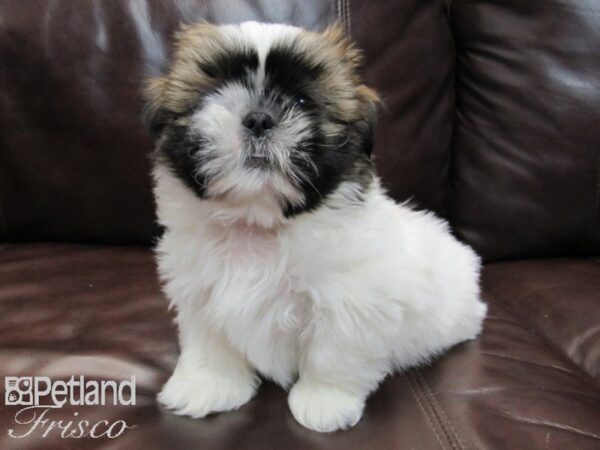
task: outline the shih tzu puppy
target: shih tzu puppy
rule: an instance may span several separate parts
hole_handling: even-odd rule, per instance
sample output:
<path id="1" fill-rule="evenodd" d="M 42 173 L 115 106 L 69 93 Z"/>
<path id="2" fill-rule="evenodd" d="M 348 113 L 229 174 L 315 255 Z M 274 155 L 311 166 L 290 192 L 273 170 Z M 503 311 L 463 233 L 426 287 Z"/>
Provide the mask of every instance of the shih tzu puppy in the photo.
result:
<path id="1" fill-rule="evenodd" d="M 367 397 L 389 373 L 429 361 L 446 349 L 478 335 L 487 308 L 479 299 L 479 259 L 471 249 L 453 238 L 446 223 L 429 212 L 417 212 L 386 197 L 370 160 L 378 97 L 358 76 L 361 54 L 336 25 L 319 34 L 289 26 L 251 22 L 219 26 L 201 24 L 184 27 L 177 35 L 174 58 L 166 76 L 149 81 L 145 94 L 147 119 L 157 139 L 154 175 L 158 217 L 165 230 L 156 250 L 160 277 L 166 294 L 176 311 L 181 353 L 176 368 L 157 399 L 175 413 L 197 417 L 238 408 L 255 396 L 261 375 L 289 389 L 288 402 L 293 417 L 306 428 L 323 432 L 351 427 L 360 420 Z"/>

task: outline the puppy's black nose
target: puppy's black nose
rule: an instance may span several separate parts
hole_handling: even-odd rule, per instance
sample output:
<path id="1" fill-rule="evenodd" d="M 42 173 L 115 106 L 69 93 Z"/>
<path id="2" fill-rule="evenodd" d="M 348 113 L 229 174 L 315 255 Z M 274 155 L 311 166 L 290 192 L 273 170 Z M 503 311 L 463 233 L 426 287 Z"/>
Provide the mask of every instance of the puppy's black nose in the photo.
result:
<path id="1" fill-rule="evenodd" d="M 262 112 L 256 112 L 256 111 L 248 114 L 243 120 L 243 125 L 247 128 L 252 131 L 255 136 L 259 137 L 263 135 L 265 131 L 274 127 L 275 123 L 273 118 L 269 114 Z"/>

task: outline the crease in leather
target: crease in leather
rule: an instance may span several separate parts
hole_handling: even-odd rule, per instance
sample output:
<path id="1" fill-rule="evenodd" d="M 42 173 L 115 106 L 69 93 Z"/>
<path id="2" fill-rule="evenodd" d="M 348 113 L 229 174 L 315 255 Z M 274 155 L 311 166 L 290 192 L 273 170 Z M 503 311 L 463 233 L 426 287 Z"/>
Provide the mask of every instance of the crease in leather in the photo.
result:
<path id="1" fill-rule="evenodd" d="M 563 359 L 573 365 L 579 370 L 575 372 L 584 374 L 585 377 L 592 381 L 592 384 L 597 390 L 599 386 L 595 383 L 594 376 L 588 372 L 588 370 L 579 363 L 566 351 L 559 347 L 545 331 L 541 329 L 532 321 L 519 312 L 515 312 L 515 309 L 511 305 L 506 305 L 516 317 L 528 325 L 533 332 L 561 355 Z M 559 287 L 568 287 L 568 285 L 554 284 L 552 285 L 529 289 L 521 293 L 516 299 L 516 303 L 527 300 L 532 294 L 541 292 Z M 592 327 L 591 332 L 595 332 L 597 327 Z M 590 333 L 590 329 L 586 332 Z"/>
<path id="2" fill-rule="evenodd" d="M 51 31 L 52 25 L 53 15 L 55 11 L 59 6 L 56 1 L 50 1 L 46 3 L 42 24 L 42 31 L 44 52 L 46 57 L 52 57 L 51 38 Z"/>
<path id="3" fill-rule="evenodd" d="M 523 392 L 527 392 L 533 389 L 545 392 L 559 394 L 567 394 L 572 396 L 576 396 L 588 398 L 591 397 L 600 399 L 600 395 L 588 392 L 582 392 L 562 389 L 562 390 L 547 388 L 542 386 L 528 387 L 516 387 L 494 386 L 487 386 L 487 387 L 467 389 L 452 389 L 444 391 L 445 394 L 463 396 L 467 395 L 472 396 L 481 396 L 506 392 L 515 392 L 519 391 Z"/>
<path id="4" fill-rule="evenodd" d="M 598 391 L 598 385 L 592 376 L 581 366 L 575 361 L 562 349 L 542 330 L 532 321 L 518 311 L 511 305 L 503 304 L 503 307 L 513 315 L 518 320 L 524 325 L 526 325 L 528 330 L 533 334 L 549 348 L 550 348 L 565 362 L 567 366 L 571 366 L 578 370 L 572 371 L 581 375 L 582 381 L 584 381 L 592 387 L 594 391 Z M 521 297 L 525 298 L 526 294 Z"/>
<path id="5" fill-rule="evenodd" d="M 2 197 L 0 194 L 0 233 L 1 231 L 0 237 L 2 237 L 2 235 L 8 239 L 10 239 L 10 235 L 3 211 L 2 204 Z"/>
<path id="6" fill-rule="evenodd" d="M 592 327 L 581 334 L 575 337 L 570 343 L 567 347 L 567 354 L 573 354 L 578 352 L 581 347 L 597 334 L 600 334 L 600 324 Z"/>
<path id="7" fill-rule="evenodd" d="M 452 25 L 451 13 L 452 5 L 452 0 L 444 0 L 442 5 L 443 11 L 442 13 L 454 54 L 455 58 L 453 63 L 452 76 L 445 82 L 452 88 L 448 89 L 451 93 L 452 110 L 450 119 L 452 124 L 450 132 L 449 143 L 446 166 L 446 171 L 443 191 L 442 206 L 443 216 L 449 219 L 451 218 L 452 211 L 451 203 L 455 193 L 454 183 L 455 179 L 453 175 L 453 166 L 455 151 L 455 146 L 453 145 L 455 134 L 458 110 L 457 103 L 457 84 L 458 80 L 456 76 L 458 52 L 458 46 Z"/>
<path id="8" fill-rule="evenodd" d="M 572 376 L 579 375 L 580 371 L 575 372 L 566 368 L 554 365 L 548 365 L 534 361 L 530 360 L 526 360 L 505 355 L 498 354 L 493 352 L 488 352 L 482 351 L 481 354 L 484 355 L 495 357 L 508 360 L 514 361 L 525 364 L 533 365 L 541 367 L 549 368 L 567 373 Z"/>
<path id="9" fill-rule="evenodd" d="M 593 214 L 589 236 L 582 244 L 582 250 L 585 251 L 588 246 L 593 247 L 600 239 L 600 157 L 598 157 L 597 166 L 596 187 L 596 191 L 595 204 L 591 214 Z"/>
<path id="10" fill-rule="evenodd" d="M 422 374 L 419 369 L 414 369 L 406 374 L 411 390 L 434 432 L 443 449 L 447 447 L 443 445 L 443 441 L 438 434 L 442 434 L 446 443 L 454 450 L 463 450 L 468 447 L 464 446 L 455 429 L 440 404 L 436 399 Z M 437 429 L 434 425 L 437 424 Z"/>
<path id="11" fill-rule="evenodd" d="M 600 9 L 587 6 L 583 5 L 576 5 L 571 2 L 568 4 L 563 2 L 557 1 L 547 1 L 545 6 L 551 8 L 563 9 L 575 11 L 583 11 L 593 13 L 600 13 Z"/>
<path id="12" fill-rule="evenodd" d="M 452 4 L 452 0 L 444 0 L 444 10 L 447 21 L 449 22 L 450 18 Z"/>
<path id="13" fill-rule="evenodd" d="M 582 430 L 578 428 L 550 421 L 538 420 L 525 417 L 509 415 L 504 415 L 509 419 L 528 424 L 555 428 L 560 430 L 569 432 L 588 437 L 600 440 L 600 435 L 589 431 Z"/>
<path id="14" fill-rule="evenodd" d="M 534 294 L 538 294 L 543 293 L 546 291 L 551 291 L 557 289 L 570 289 L 572 285 L 568 284 L 554 283 L 556 284 L 547 284 L 542 286 L 530 288 L 526 290 L 522 290 L 520 294 L 515 297 L 515 303 L 520 303 L 525 301 L 529 298 L 531 298 Z"/>
<path id="15" fill-rule="evenodd" d="M 486 322 L 493 321 L 502 322 L 518 326 L 522 326 L 521 322 L 517 320 L 512 320 L 505 318 L 493 316 L 486 316 Z"/>

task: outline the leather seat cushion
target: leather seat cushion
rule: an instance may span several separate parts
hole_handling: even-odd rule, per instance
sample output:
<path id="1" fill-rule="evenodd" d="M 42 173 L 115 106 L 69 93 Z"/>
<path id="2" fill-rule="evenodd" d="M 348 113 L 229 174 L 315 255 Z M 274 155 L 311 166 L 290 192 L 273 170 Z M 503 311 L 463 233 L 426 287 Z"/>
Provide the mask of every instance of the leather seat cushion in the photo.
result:
<path id="1" fill-rule="evenodd" d="M 469 243 L 487 260 L 592 255 L 600 254 L 600 86 L 598 75 L 600 68 L 600 17 L 597 0 L 480 0 L 449 2 L 451 23 L 458 53 L 456 77 L 456 109 L 451 178 L 453 189 L 451 215 L 458 234 Z"/>
<path id="2" fill-rule="evenodd" d="M 53 433 L 44 442 L 54 448 L 94 448 L 104 445 L 113 449 L 261 449 L 265 448 L 308 449 L 432 449 L 597 448 L 600 443 L 600 392 L 589 372 L 594 349 L 592 302 L 599 304 L 600 265 L 594 261 L 507 262 L 486 267 L 483 278 L 484 296 L 491 308 L 482 337 L 456 347 L 431 365 L 388 378 L 368 402 L 363 420 L 350 431 L 326 435 L 310 432 L 297 425 L 288 411 L 284 391 L 266 382 L 255 399 L 237 411 L 196 420 L 175 416 L 155 406 L 155 395 L 172 370 L 177 358 L 176 332 L 157 282 L 151 251 L 145 248 L 38 244 L 0 246 L 0 375 L 44 375 L 57 379 L 83 374 L 90 379 L 137 379 L 137 406 L 65 407 L 51 411 L 51 419 L 73 420 L 74 411 L 86 420 L 124 420 L 137 426 L 112 442 L 61 438 Z M 39 448 L 40 437 L 15 441 L 4 432 L 0 436 L 0 448 Z M 0 410 L 0 428 L 21 430 L 13 421 L 18 407 L 5 407 Z M 567 352 L 582 334 L 591 336 L 576 352 Z M 582 326 L 578 331 L 574 325 L 576 314 Z M 545 309 L 552 321 L 543 322 Z M 575 305 L 585 308 L 579 314 Z"/>

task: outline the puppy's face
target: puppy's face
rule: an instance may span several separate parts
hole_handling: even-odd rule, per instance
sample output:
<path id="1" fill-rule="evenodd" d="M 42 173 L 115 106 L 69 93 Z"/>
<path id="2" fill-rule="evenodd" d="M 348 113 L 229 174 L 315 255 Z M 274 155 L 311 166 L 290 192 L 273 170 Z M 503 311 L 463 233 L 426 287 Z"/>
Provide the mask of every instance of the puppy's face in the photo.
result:
<path id="1" fill-rule="evenodd" d="M 287 26 L 249 22 L 239 25 L 216 26 L 204 24 L 187 27 L 178 33 L 174 58 L 167 76 L 149 82 L 146 92 L 146 114 L 152 130 L 158 139 L 157 162 L 165 165 L 201 198 L 251 202 L 263 196 L 275 196 L 284 216 L 291 216 L 317 207 L 344 182 L 355 183 L 357 196 L 372 180 L 370 156 L 377 95 L 362 83 L 357 73 L 360 55 L 338 27 L 331 27 L 323 33 L 314 33 Z"/>

